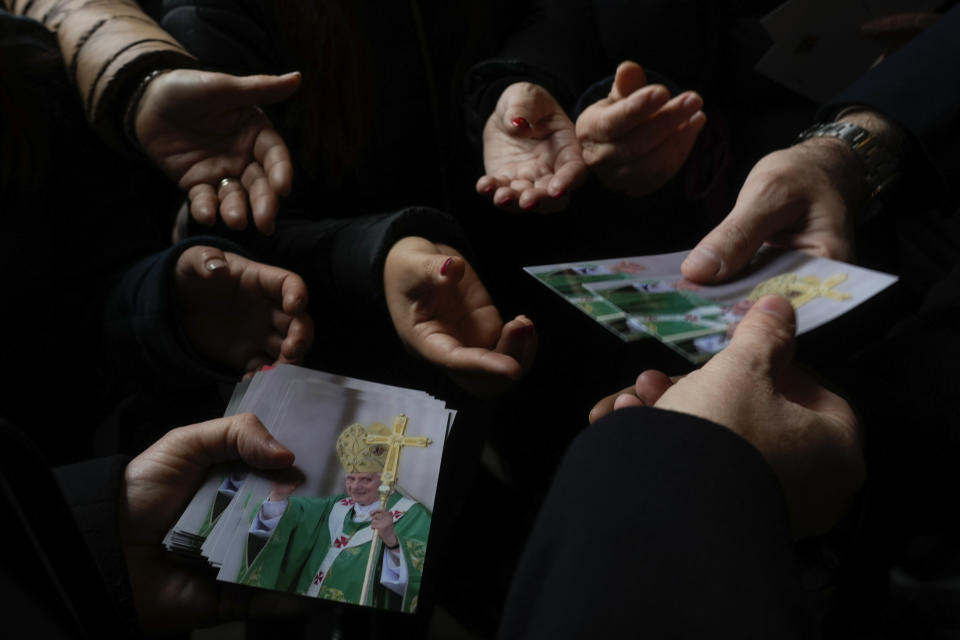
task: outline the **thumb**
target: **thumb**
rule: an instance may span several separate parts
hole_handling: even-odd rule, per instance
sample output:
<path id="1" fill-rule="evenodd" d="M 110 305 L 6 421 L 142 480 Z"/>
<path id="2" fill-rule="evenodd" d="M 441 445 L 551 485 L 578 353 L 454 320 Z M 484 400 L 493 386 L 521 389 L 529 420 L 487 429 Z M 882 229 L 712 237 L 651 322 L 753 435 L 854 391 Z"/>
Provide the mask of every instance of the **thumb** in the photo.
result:
<path id="1" fill-rule="evenodd" d="M 293 463 L 295 456 L 291 451 L 277 441 L 254 414 L 241 414 L 241 418 L 236 439 L 236 451 L 242 461 L 251 466 L 258 469 L 282 469 L 288 467 Z"/>
<path id="2" fill-rule="evenodd" d="M 301 83 L 301 74 L 297 71 L 278 76 L 270 75 L 234 76 L 226 74 L 214 74 L 219 76 L 218 90 L 220 106 L 226 108 L 234 108 L 248 106 L 279 103 L 291 97 L 297 90 Z"/>
<path id="3" fill-rule="evenodd" d="M 787 367 L 792 358 L 795 345 L 796 317 L 794 309 L 788 299 L 777 295 L 767 295 L 757 300 L 739 324 L 729 345 L 705 366 L 722 366 L 734 360 L 738 369 L 752 371 L 761 375 L 769 375 L 774 376 Z"/>
<path id="4" fill-rule="evenodd" d="M 531 83 L 517 83 L 508 88 L 502 95 L 498 103 L 497 110 L 502 117 L 502 127 L 512 135 L 522 137 L 533 136 L 543 132 L 544 125 L 542 121 L 562 110 L 552 95 L 541 86 Z"/>
<path id="5" fill-rule="evenodd" d="M 424 264 L 424 282 L 438 286 L 449 286 L 456 285 L 463 277 L 465 273 L 465 261 L 462 257 L 439 254 L 429 256 Z"/>
<path id="6" fill-rule="evenodd" d="M 683 261 L 681 271 L 686 278 L 695 282 L 706 283 L 721 282 L 737 274 L 753 257 L 766 240 L 782 226 L 777 209 L 761 198 L 754 197 L 754 193 L 745 189 L 741 193 L 734 207 L 724 220 L 706 235 Z"/>
<path id="7" fill-rule="evenodd" d="M 276 441 L 259 419 L 253 413 L 243 413 L 236 415 L 213 420 L 173 431 L 169 435 L 178 433 L 179 441 L 168 445 L 171 450 L 177 450 L 182 457 L 194 460 L 202 469 L 222 462 L 241 460 L 256 469 L 280 469 L 288 467 L 293 463 L 294 455 L 291 451 Z"/>
<path id="8" fill-rule="evenodd" d="M 635 62 L 627 60 L 621 63 L 617 69 L 609 97 L 615 101 L 623 98 L 646 85 L 646 76 L 642 67 Z"/>

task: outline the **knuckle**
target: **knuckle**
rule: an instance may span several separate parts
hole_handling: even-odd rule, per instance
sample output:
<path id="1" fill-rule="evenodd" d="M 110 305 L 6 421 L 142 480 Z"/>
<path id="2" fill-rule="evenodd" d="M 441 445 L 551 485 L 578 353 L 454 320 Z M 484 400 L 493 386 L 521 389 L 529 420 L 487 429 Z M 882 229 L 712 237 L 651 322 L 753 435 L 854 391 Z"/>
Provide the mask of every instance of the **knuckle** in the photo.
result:
<path id="1" fill-rule="evenodd" d="M 236 415 L 234 419 L 235 427 L 241 430 L 245 430 L 250 428 L 254 428 L 259 425 L 259 421 L 255 414 L 251 412 L 245 412 Z"/>
<path id="2" fill-rule="evenodd" d="M 728 219 L 720 229 L 720 236 L 721 246 L 731 247 L 736 251 L 748 245 L 749 241 L 748 235 L 742 224 L 738 219 Z"/>

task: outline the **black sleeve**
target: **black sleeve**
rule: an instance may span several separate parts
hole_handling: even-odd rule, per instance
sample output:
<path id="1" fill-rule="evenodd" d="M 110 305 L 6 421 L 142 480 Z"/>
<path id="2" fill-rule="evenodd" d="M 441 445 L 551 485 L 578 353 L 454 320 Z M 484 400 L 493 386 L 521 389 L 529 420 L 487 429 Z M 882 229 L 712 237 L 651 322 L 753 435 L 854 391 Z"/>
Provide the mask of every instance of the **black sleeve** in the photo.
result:
<path id="1" fill-rule="evenodd" d="M 172 296 L 172 276 L 177 260 L 186 249 L 198 245 L 208 245 L 236 253 L 245 254 L 238 245 L 220 238 L 201 236 L 184 241 L 166 250 L 144 258 L 125 271 L 110 294 L 104 314 L 104 342 L 107 358 L 114 363 L 119 371 L 136 377 L 151 376 L 162 384 L 186 387 L 232 381 L 237 377 L 235 373 L 205 359 L 190 346 L 178 323 Z"/>
<path id="2" fill-rule="evenodd" d="M 879 521 L 878 530 L 885 536 L 927 534 L 931 531 L 956 530 L 960 523 L 960 512 L 943 506 L 953 503 L 960 480 L 960 418 L 960 377 L 956 371 L 960 358 L 960 332 L 957 321 L 960 311 L 960 264 L 939 283 L 932 287 L 914 313 L 895 326 L 884 338 L 843 364 L 837 380 L 867 426 L 865 437 L 865 453 L 869 471 L 869 499 Z"/>
<path id="3" fill-rule="evenodd" d="M 960 6 L 956 6 L 899 51 L 866 73 L 824 107 L 824 112 L 834 112 L 846 106 L 865 105 L 887 116 L 906 130 L 916 144 L 916 152 L 910 157 L 910 163 L 920 165 L 910 169 L 920 188 L 932 190 L 931 194 L 913 193 L 911 198 L 920 198 L 925 195 L 932 200 L 947 198 L 957 203 L 957 186 L 960 182 L 960 162 L 957 151 L 960 140 L 960 30 Z M 933 179 L 924 180 L 923 174 L 928 174 Z"/>
<path id="4" fill-rule="evenodd" d="M 119 458 L 96 460 L 51 472 L 34 445 L 15 427 L 0 418 L 0 506 L 4 515 L 4 541 L 9 548 L 0 561 L 0 582 L 4 595 L 5 611 L 15 612 L 4 621 L 4 633 L 10 637 L 88 637 L 93 638 L 136 637 L 140 635 L 131 597 L 122 550 L 117 531 L 117 506 L 125 459 Z"/>
<path id="5" fill-rule="evenodd" d="M 63 466 L 53 470 L 58 485 L 88 548 L 103 577 L 108 590 L 122 615 L 120 620 L 127 628 L 136 629 L 137 623 L 118 526 L 119 520 L 118 508 L 122 490 L 122 480 L 125 467 L 129 460 L 126 456 L 117 455 Z"/>
<path id="6" fill-rule="evenodd" d="M 629 2 L 602 0 L 538 0 L 528 18 L 508 39 L 498 55 L 473 67 L 466 77 L 469 134 L 477 141 L 500 95 L 510 83 L 525 81 L 543 85 L 573 119 L 586 106 L 607 93 L 585 93 L 593 85 L 614 74 L 617 65 L 628 59 L 640 64 L 648 71 L 657 71 L 649 82 L 660 82 L 670 78 L 687 82 L 707 73 L 717 58 L 710 44 L 718 28 L 716 4 L 693 0 L 633 0 Z M 679 87 L 670 85 L 671 92 Z"/>
<path id="7" fill-rule="evenodd" d="M 812 618 L 806 605 L 795 566 L 786 505 L 773 471 L 755 448 L 728 429 L 689 415 L 646 408 L 619 410 L 586 429 L 572 444 L 556 475 L 515 574 L 501 628 L 503 638 L 632 637 L 659 638 L 673 637 L 812 638 Z"/>
<path id="8" fill-rule="evenodd" d="M 479 141 L 482 130 L 503 91 L 514 82 L 531 82 L 543 86 L 569 112 L 581 91 L 587 86 L 613 70 L 603 68 L 604 56 L 597 32 L 592 1 L 558 2 L 554 0 L 545 0 L 537 3 L 531 14 L 520 29 L 509 38 L 497 57 L 477 64 L 469 71 L 465 83 L 467 98 L 467 120 L 471 139 Z"/>
<path id="9" fill-rule="evenodd" d="M 433 242 L 452 246 L 470 259 L 470 247 L 462 228 L 451 216 L 429 207 L 410 207 L 397 212 L 344 219 L 302 220 L 278 220 L 276 232 L 268 238 L 249 231 L 235 237 L 265 261 L 291 270 L 301 275 L 307 281 L 311 301 L 335 302 L 338 309 L 344 312 L 343 321 L 348 323 L 350 314 L 386 314 L 383 287 L 384 264 L 389 251 L 399 239 L 410 236 L 421 236 Z"/>
<path id="10" fill-rule="evenodd" d="M 268 5 L 257 0 L 206 0 L 202 3 L 195 0 L 161 0 L 153 15 L 164 29 L 174 37 L 189 51 L 199 59 L 205 68 L 235 75 L 286 73 L 291 68 L 283 68 L 282 57 L 272 35 L 272 20 Z"/>

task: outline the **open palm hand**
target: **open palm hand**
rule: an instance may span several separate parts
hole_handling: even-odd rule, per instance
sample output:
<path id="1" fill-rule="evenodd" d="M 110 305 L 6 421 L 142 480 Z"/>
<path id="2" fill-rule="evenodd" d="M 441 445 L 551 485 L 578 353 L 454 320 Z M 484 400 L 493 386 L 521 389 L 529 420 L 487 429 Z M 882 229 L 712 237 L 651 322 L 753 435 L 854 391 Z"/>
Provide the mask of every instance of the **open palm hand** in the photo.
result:
<path id="1" fill-rule="evenodd" d="M 483 134 L 484 164 L 486 174 L 479 179 L 476 186 L 478 193 L 492 194 L 494 205 L 509 210 L 535 210 L 542 212 L 562 210 L 567 204 L 569 191 L 579 185 L 587 175 L 573 123 L 555 99 L 541 86 L 529 83 L 514 83 L 503 92 L 495 110 L 486 123 Z"/>
<path id="2" fill-rule="evenodd" d="M 531 366 L 536 349 L 536 335 L 531 321 L 522 315 L 504 324 L 482 283 L 472 268 L 456 250 L 418 237 L 408 237 L 397 242 L 388 254 L 384 278 L 385 295 L 392 320 L 399 336 L 410 350 L 447 371 L 458 384 L 476 395 L 485 396 L 504 390 L 523 375 Z"/>
<path id="3" fill-rule="evenodd" d="M 289 152 L 283 140 L 257 105 L 280 102 L 291 96 L 299 86 L 300 75 L 234 77 L 227 74 L 181 69 L 163 74 L 150 83 L 138 107 L 134 127 L 137 138 L 147 156 L 189 195 L 191 213 L 197 222 L 209 226 L 216 222 L 218 210 L 226 225 L 233 229 L 245 229 L 249 211 L 260 232 L 272 233 L 278 208 L 278 196 L 287 194 L 291 188 L 293 171 Z"/>

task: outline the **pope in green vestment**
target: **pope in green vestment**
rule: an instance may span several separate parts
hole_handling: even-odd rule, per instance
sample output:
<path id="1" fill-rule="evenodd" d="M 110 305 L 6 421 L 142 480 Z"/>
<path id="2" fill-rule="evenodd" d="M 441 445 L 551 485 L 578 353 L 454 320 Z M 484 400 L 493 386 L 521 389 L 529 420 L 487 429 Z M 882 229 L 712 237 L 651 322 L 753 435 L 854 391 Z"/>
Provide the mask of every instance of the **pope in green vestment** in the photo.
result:
<path id="1" fill-rule="evenodd" d="M 374 448 L 371 455 L 345 456 L 341 446 L 342 435 L 337 444 L 341 462 L 346 470 L 346 493 L 330 497 L 288 496 L 294 486 L 274 490 L 257 512 L 249 531 L 238 583 L 345 602 L 359 604 L 374 530 L 378 531 L 382 551 L 377 556 L 378 565 L 373 574 L 371 605 L 410 612 L 416 609 L 431 518 L 429 511 L 421 504 L 397 492 L 390 495 L 385 509 L 380 508 L 378 489 L 380 482 L 380 471 L 358 471 L 354 469 L 382 469 L 382 447 Z"/>

